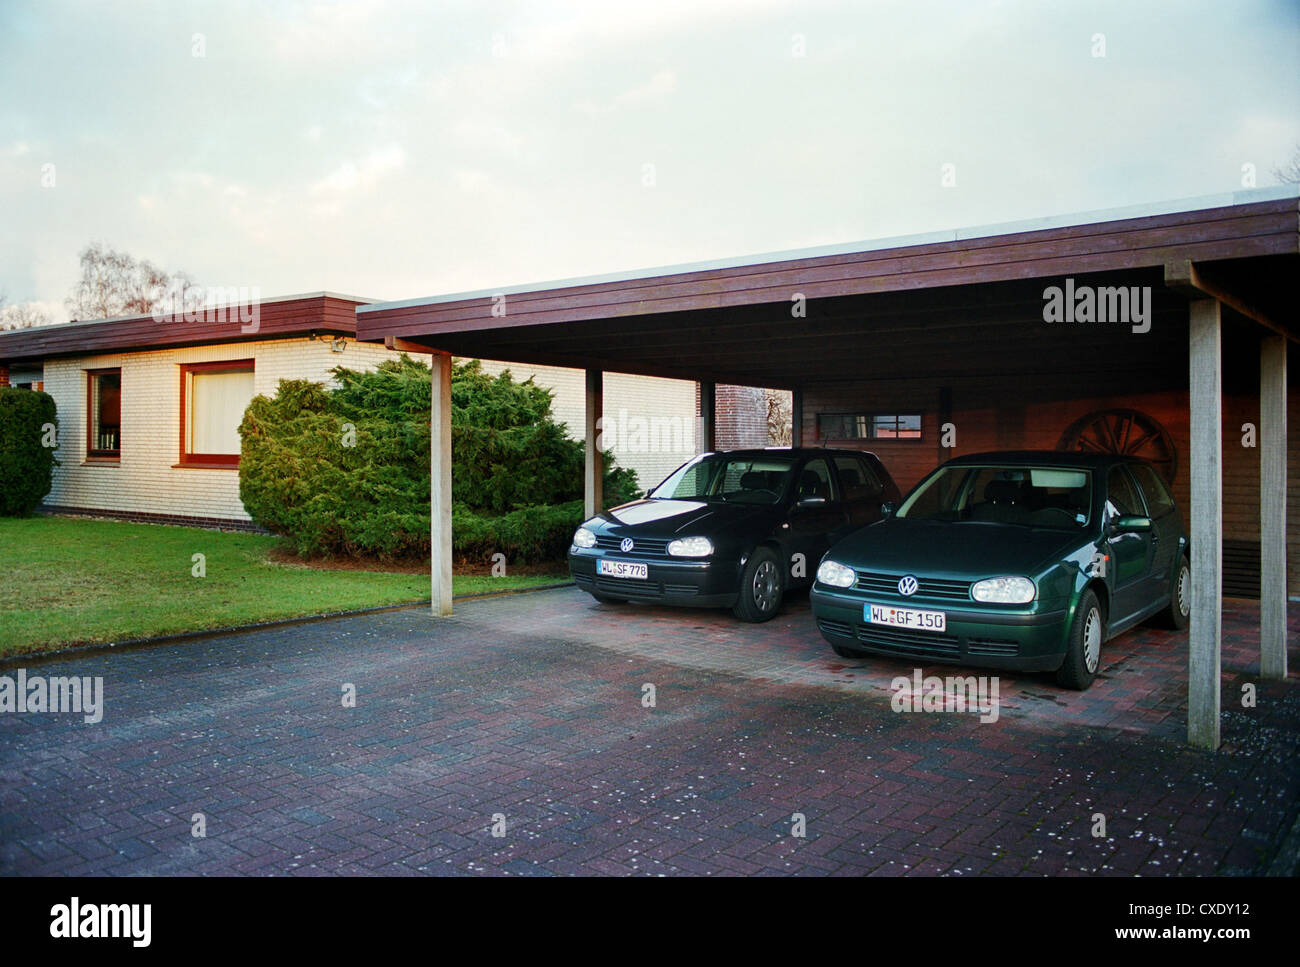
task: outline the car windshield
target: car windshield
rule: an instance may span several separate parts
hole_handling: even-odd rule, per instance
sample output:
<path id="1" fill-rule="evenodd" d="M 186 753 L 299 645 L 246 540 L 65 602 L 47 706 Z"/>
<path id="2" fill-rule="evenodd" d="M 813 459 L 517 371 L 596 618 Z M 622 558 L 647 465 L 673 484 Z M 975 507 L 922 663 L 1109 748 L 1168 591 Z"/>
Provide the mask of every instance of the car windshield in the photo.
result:
<path id="1" fill-rule="evenodd" d="M 697 458 L 678 469 L 648 495 L 653 499 L 678 499 L 717 500 L 742 503 L 776 504 L 783 496 L 791 479 L 796 460 L 788 457 L 742 457 L 723 454 L 709 454 Z"/>
<path id="2" fill-rule="evenodd" d="M 924 481 L 905 500 L 896 514 L 899 518 L 987 522 L 1072 530 L 1086 527 L 1091 516 L 1092 496 L 1092 472 L 1085 469 L 1023 466 L 964 466 L 944 467 Z"/>

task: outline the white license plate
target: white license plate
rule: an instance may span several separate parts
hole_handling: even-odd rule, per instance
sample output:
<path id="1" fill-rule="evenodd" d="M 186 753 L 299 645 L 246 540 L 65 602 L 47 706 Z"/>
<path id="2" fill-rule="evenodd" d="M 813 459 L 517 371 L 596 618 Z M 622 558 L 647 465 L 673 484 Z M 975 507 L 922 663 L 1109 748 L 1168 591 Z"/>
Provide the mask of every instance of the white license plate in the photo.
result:
<path id="1" fill-rule="evenodd" d="M 946 614 L 942 612 L 919 610 L 872 604 L 867 604 L 864 608 L 864 618 L 866 622 L 923 631 L 942 632 L 946 631 Z"/>
<path id="2" fill-rule="evenodd" d="M 619 578 L 627 578 L 644 580 L 648 579 L 648 565 L 644 563 L 602 559 L 598 559 L 597 564 L 597 573 L 601 575 Z"/>

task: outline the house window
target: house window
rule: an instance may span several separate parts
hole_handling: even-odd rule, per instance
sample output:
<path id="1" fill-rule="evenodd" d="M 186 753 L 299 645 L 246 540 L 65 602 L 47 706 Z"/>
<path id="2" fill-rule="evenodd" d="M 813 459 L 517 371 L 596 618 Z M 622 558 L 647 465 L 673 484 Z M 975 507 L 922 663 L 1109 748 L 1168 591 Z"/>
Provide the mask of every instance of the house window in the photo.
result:
<path id="1" fill-rule="evenodd" d="M 88 431 L 87 448 L 87 458 L 119 460 L 121 451 L 121 369 L 87 371 L 87 394 Z"/>
<path id="2" fill-rule="evenodd" d="M 818 414 L 818 435 L 820 439 L 833 440 L 903 440 L 916 441 L 922 438 L 921 414 Z"/>
<path id="3" fill-rule="evenodd" d="M 240 441 L 238 430 L 245 410 L 254 395 L 254 360 L 238 360 L 225 362 L 182 365 L 181 370 L 181 466 L 218 468 L 238 466 L 240 453 Z"/>
<path id="4" fill-rule="evenodd" d="M 917 414 L 892 414 L 872 416 L 873 439 L 920 440 L 922 435 L 921 428 L 921 416 Z"/>

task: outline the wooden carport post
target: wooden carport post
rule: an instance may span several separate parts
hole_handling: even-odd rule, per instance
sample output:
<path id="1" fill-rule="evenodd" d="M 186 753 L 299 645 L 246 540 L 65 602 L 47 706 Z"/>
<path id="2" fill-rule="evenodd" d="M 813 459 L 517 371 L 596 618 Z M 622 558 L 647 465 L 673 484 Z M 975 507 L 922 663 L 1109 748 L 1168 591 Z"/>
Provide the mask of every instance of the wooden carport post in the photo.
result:
<path id="1" fill-rule="evenodd" d="M 585 462 L 584 485 L 584 520 L 589 519 L 600 513 L 603 508 L 603 456 L 600 445 L 603 441 L 603 371 L 598 369 L 587 369 L 585 383 Z"/>
<path id="2" fill-rule="evenodd" d="M 431 582 L 432 612 L 434 616 L 449 616 L 452 612 L 453 589 L 452 584 L 452 484 L 451 403 L 452 356 L 447 353 L 433 352 L 431 356 L 431 485 L 430 498 L 431 520 Z"/>
<path id="3" fill-rule="evenodd" d="M 1188 682 L 1188 741 L 1193 747 L 1214 751 L 1220 746 L 1220 708 L 1222 592 L 1222 460 L 1221 314 L 1219 301 L 1212 299 L 1194 299 L 1189 306 L 1189 350 L 1191 581 Z"/>
<path id="4" fill-rule="evenodd" d="M 1261 585 L 1260 669 L 1262 679 L 1286 680 L 1287 675 L 1287 572 L 1286 561 L 1287 422 L 1287 340 L 1283 335 L 1269 332 L 1262 338 L 1260 366 L 1260 424 L 1259 431 L 1260 465 Z"/>

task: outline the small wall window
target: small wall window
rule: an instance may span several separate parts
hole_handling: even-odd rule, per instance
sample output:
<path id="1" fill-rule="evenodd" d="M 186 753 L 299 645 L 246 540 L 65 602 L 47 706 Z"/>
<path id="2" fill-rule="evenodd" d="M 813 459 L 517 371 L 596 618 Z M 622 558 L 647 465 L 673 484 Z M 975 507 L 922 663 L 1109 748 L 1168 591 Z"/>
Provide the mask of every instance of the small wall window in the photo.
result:
<path id="1" fill-rule="evenodd" d="M 922 439 L 921 414 L 818 414 L 818 435 L 820 439 L 831 440 L 901 440 L 918 441 Z"/>
<path id="2" fill-rule="evenodd" d="M 120 459 L 121 447 L 121 369 L 87 371 L 87 426 L 88 430 L 87 449 L 87 458 L 110 459 Z"/>
<path id="3" fill-rule="evenodd" d="M 245 410 L 254 395 L 254 360 L 240 360 L 217 363 L 189 364 L 181 366 L 181 466 L 234 467 L 238 465 L 240 453 L 239 427 Z"/>

